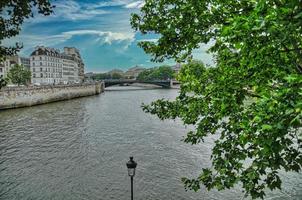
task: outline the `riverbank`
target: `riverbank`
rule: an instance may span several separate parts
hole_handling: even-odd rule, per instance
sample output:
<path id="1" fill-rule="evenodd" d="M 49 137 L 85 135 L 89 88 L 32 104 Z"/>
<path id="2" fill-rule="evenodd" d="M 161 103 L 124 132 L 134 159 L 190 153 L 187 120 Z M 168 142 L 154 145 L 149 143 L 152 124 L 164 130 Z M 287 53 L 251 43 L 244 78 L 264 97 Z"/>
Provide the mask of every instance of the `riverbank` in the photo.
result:
<path id="1" fill-rule="evenodd" d="M 91 83 L 87 84 L 60 85 L 33 86 L 23 87 L 9 87 L 3 88 L 0 92 L 0 110 L 8 109 L 25 107 L 37 105 L 44 104 L 52 102 L 67 100 L 75 98 L 83 97 L 87 96 L 96 95 L 104 92 L 104 83 Z"/>

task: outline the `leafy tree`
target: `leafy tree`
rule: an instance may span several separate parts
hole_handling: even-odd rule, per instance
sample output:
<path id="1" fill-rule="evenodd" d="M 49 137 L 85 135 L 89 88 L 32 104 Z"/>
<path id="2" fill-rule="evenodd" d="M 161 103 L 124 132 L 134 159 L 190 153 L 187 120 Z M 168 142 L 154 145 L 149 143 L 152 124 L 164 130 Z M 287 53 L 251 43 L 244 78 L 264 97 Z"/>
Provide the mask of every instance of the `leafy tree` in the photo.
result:
<path id="1" fill-rule="evenodd" d="M 171 67 L 169 66 L 161 66 L 157 68 L 153 68 L 149 69 L 143 71 L 138 75 L 137 80 L 145 81 L 160 80 L 168 80 L 174 77 L 174 73 Z"/>
<path id="2" fill-rule="evenodd" d="M 16 54 L 16 52 L 23 46 L 18 43 L 13 47 L 6 47 L 2 45 L 2 40 L 18 35 L 21 29 L 21 26 L 26 18 L 33 17 L 34 13 L 34 8 L 37 8 L 37 12 L 44 15 L 50 15 L 54 7 L 51 5 L 49 0 L 0 0 L 0 14 L 1 12 L 0 19 L 0 57 L 2 60 L 4 56 Z"/>
<path id="3" fill-rule="evenodd" d="M 214 43 L 209 50 L 215 57 L 216 66 L 206 68 L 202 63 L 191 62 L 182 68 L 178 78 L 181 84 L 180 94 L 174 101 L 158 100 L 144 107 L 145 111 L 156 115 L 161 119 L 174 118 L 180 118 L 185 124 L 194 125 L 195 129 L 187 133 L 185 142 L 195 144 L 202 142 L 209 134 L 215 134 L 219 136 L 215 142 L 211 156 L 212 168 L 204 168 L 199 176 L 194 179 L 183 178 L 183 182 L 187 188 L 197 191 L 202 183 L 208 189 L 216 188 L 220 190 L 233 187 L 240 182 L 246 194 L 254 198 L 264 198 L 266 188 L 272 189 L 281 188 L 280 170 L 300 172 L 302 163 L 301 141 L 302 100 L 302 0 L 255 0 L 238 1 L 204 0 L 171 1 L 165 0 L 146 0 L 145 4 L 141 9 L 141 13 L 132 15 L 131 23 L 134 29 L 138 30 L 144 34 L 153 33 L 159 34 L 160 38 L 156 43 L 148 42 L 143 42 L 139 44 L 146 52 L 152 54 L 155 61 L 162 61 L 168 58 L 173 58 L 179 61 L 190 61 L 193 49 L 199 48 L 201 43 Z"/>
<path id="4" fill-rule="evenodd" d="M 150 81 L 151 79 L 151 75 L 153 71 L 153 69 L 148 69 L 146 70 L 145 70 L 139 73 L 137 77 L 137 80 L 144 81 Z"/>
<path id="5" fill-rule="evenodd" d="M 124 77 L 120 74 L 118 73 L 113 73 L 112 75 L 108 73 L 101 73 L 93 75 L 92 79 L 94 80 L 98 80 L 113 79 L 120 79 Z"/>
<path id="6" fill-rule="evenodd" d="M 161 66 L 156 70 L 157 72 L 157 79 L 160 80 L 168 80 L 173 78 L 174 72 L 170 66 Z"/>
<path id="7" fill-rule="evenodd" d="M 113 73 L 111 76 L 112 79 L 120 79 L 124 77 L 120 74 L 118 73 Z"/>
<path id="8" fill-rule="evenodd" d="M 20 85 L 24 85 L 31 81 L 31 74 L 30 70 L 29 70 L 25 68 L 21 65 L 15 64 L 10 70 L 7 75 L 9 80 L 14 84 Z"/>
<path id="9" fill-rule="evenodd" d="M 0 77 L 0 90 L 7 85 L 7 80 L 2 77 Z"/>

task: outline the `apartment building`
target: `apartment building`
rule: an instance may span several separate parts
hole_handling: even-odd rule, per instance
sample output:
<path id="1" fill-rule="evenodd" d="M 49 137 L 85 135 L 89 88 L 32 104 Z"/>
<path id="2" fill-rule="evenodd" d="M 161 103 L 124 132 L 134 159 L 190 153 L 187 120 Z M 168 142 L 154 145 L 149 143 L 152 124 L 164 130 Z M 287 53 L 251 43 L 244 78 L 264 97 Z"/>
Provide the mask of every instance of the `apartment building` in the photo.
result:
<path id="1" fill-rule="evenodd" d="M 78 63 L 72 56 L 65 54 L 65 51 L 62 55 L 62 62 L 63 66 L 62 71 L 63 69 L 62 78 L 63 82 L 66 83 L 75 83 L 80 82 L 79 75 L 79 65 Z"/>
<path id="2" fill-rule="evenodd" d="M 72 57 L 75 62 L 76 60 L 78 67 L 78 71 L 77 69 L 78 77 L 79 81 L 84 81 L 84 63 L 81 57 L 80 53 L 78 49 L 73 47 L 64 47 L 64 54 L 65 54 Z"/>
<path id="3" fill-rule="evenodd" d="M 55 84 L 62 83 L 62 65 L 63 65 L 60 52 L 54 48 L 50 48 L 42 46 L 37 46 L 30 56 L 30 67 L 32 74 L 32 82 L 33 84 L 37 83 L 42 84 Z"/>
<path id="4" fill-rule="evenodd" d="M 41 46 L 37 46 L 30 56 L 30 67 L 32 74 L 32 83 L 35 84 L 37 83 L 42 84 L 58 84 L 77 83 L 81 82 L 84 78 L 81 78 L 81 74 L 84 69 L 84 65 L 79 52 L 76 48 L 72 47 L 65 47 L 62 53 L 57 49 Z"/>

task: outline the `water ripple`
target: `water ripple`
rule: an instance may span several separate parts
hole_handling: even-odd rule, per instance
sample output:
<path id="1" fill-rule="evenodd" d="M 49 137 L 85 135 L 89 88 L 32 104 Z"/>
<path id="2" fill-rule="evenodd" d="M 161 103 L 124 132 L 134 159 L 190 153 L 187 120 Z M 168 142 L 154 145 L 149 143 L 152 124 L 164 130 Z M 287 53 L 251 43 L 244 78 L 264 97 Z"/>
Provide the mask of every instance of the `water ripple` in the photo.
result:
<path id="1" fill-rule="evenodd" d="M 208 193 L 203 187 L 200 192 L 195 193 L 191 191 L 186 192 L 180 180 L 183 176 L 196 177 L 202 168 L 210 166 L 209 160 L 213 138 L 204 144 L 193 146 L 180 141 L 187 132 L 179 121 L 168 121 L 162 122 L 155 117 L 144 113 L 140 107 L 142 102 L 148 103 L 157 98 L 174 98 L 177 94 L 177 90 L 135 90 L 125 92 L 111 91 L 99 96 L 84 98 L 21 109 L 4 111 L 0 111 L 0 199 L 81 199 L 85 200 L 100 199 L 129 199 L 130 189 L 125 163 L 128 159 L 129 155 L 133 155 L 138 163 L 137 174 L 135 178 L 135 198 L 143 200 L 164 200 L 223 199 L 242 199 L 241 188 L 219 192 L 214 190 Z M 283 192 L 270 192 L 267 199 L 302 199 L 302 185 L 301 174 L 290 173 L 285 175 Z"/>

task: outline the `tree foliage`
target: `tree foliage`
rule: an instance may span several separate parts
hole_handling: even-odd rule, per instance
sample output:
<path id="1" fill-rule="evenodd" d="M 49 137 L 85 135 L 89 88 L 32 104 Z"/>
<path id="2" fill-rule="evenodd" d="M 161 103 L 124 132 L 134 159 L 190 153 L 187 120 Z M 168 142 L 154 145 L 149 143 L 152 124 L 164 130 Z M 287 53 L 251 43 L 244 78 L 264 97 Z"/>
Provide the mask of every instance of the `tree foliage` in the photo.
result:
<path id="1" fill-rule="evenodd" d="M 0 77 L 0 90 L 7 85 L 7 80 L 2 77 Z"/>
<path id="2" fill-rule="evenodd" d="M 119 73 L 113 73 L 111 76 L 112 79 L 122 79 L 123 77 L 124 76 Z"/>
<path id="3" fill-rule="evenodd" d="M 174 73 L 171 67 L 169 66 L 162 66 L 158 67 L 149 69 L 143 71 L 138 75 L 137 80 L 144 81 L 162 80 L 168 80 L 173 78 L 174 74 Z"/>
<path id="4" fill-rule="evenodd" d="M 122 79 L 123 77 L 124 76 L 118 73 L 111 73 L 113 74 L 107 73 L 100 73 L 98 74 L 94 74 L 92 77 L 93 80 L 99 80 L 114 79 Z"/>
<path id="5" fill-rule="evenodd" d="M 23 46 L 18 43 L 13 47 L 6 47 L 2 44 L 4 39 L 7 39 L 12 37 L 18 35 L 21 29 L 21 25 L 23 24 L 24 20 L 33 16 L 35 12 L 35 8 L 37 13 L 45 15 L 50 15 L 54 7 L 51 5 L 49 0 L 0 0 L 0 14 L 1 12 L 0 19 L 0 59 L 7 55 L 11 55 L 15 54 Z"/>
<path id="6" fill-rule="evenodd" d="M 8 73 L 7 76 L 11 83 L 19 85 L 24 85 L 29 83 L 31 79 L 31 72 L 30 70 L 25 68 L 21 65 L 16 64 L 16 65 L 13 66 Z"/>
<path id="7" fill-rule="evenodd" d="M 241 184 L 246 194 L 254 198 L 264 198 L 266 188 L 272 189 L 281 188 L 280 170 L 300 172 L 302 163 L 301 140 L 302 105 L 302 0 L 293 0 L 289 1 L 281 0 L 246 0 L 242 1 L 234 0 L 225 1 L 217 0 L 189 0 L 185 1 L 153 0 L 146 0 L 146 4 L 141 9 L 141 13 L 132 15 L 131 23 L 134 29 L 138 30 L 144 34 L 153 33 L 159 34 L 160 38 L 156 43 L 148 42 L 143 42 L 139 44 L 146 52 L 152 54 L 154 60 L 159 61 L 169 58 L 180 60 L 190 59 L 193 50 L 199 47 L 201 43 L 214 43 L 209 50 L 215 57 L 216 66 L 207 68 L 202 63 L 191 62 L 182 68 L 178 78 L 181 84 L 180 94 L 174 101 L 158 100 L 144 107 L 144 111 L 158 115 L 159 119 L 180 118 L 186 125 L 194 125 L 195 129 L 188 133 L 184 141 L 188 143 L 196 144 L 202 141 L 210 134 L 216 134 L 220 137 L 215 142 L 211 158 L 213 167 L 203 169 L 199 177 L 192 179 L 183 178 L 185 186 L 196 191 L 202 183 L 208 189 L 216 188 L 219 190 L 234 187 L 237 183 Z"/>

